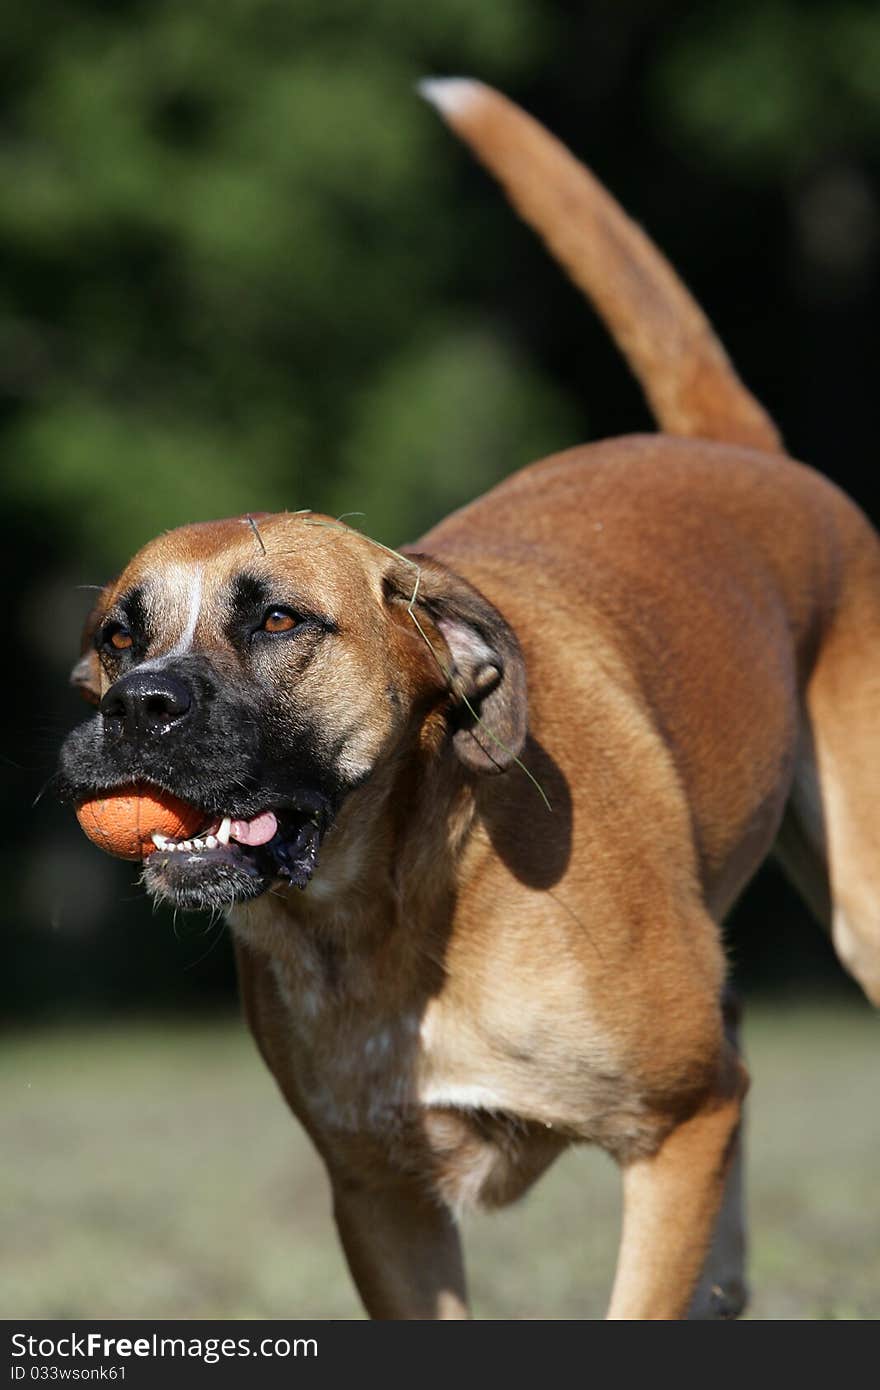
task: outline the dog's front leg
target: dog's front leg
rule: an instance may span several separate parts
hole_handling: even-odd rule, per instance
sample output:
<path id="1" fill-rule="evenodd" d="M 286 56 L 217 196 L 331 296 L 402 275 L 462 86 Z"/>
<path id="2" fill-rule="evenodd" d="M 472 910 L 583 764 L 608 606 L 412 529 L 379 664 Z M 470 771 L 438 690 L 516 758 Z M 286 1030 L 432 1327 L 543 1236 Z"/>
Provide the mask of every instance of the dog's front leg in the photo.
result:
<path id="1" fill-rule="evenodd" d="M 608 1313 L 611 1319 L 677 1319 L 686 1316 L 707 1252 L 738 1137 L 742 1097 L 746 1087 L 745 1072 L 737 1062 L 738 1083 L 732 1095 L 713 1095 L 694 1113 L 671 1130 L 655 1154 L 627 1163 L 623 1169 L 623 1225 L 616 1277 Z"/>
<path id="2" fill-rule="evenodd" d="M 455 1222 L 447 1210 L 406 1179 L 380 1188 L 333 1180 L 334 1215 L 351 1272 L 368 1314 L 375 1319 L 464 1319 L 469 1316 L 460 1242 Z"/>

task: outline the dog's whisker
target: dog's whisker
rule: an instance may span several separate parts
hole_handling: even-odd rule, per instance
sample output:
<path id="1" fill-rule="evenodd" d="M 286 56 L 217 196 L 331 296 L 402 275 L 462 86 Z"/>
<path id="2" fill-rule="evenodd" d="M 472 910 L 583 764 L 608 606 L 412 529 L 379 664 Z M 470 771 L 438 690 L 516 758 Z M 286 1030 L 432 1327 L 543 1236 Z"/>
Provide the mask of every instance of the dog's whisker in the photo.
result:
<path id="1" fill-rule="evenodd" d="M 37 806 L 50 786 L 60 778 L 60 773 L 57 771 L 52 773 L 42 786 L 31 804 L 32 809 Z"/>
<path id="2" fill-rule="evenodd" d="M 562 908 L 581 930 L 588 941 L 600 959 L 604 961 L 604 957 L 594 935 L 580 917 L 550 888 L 545 888 L 545 892 L 558 906 Z"/>
<path id="3" fill-rule="evenodd" d="M 259 545 L 262 554 L 266 555 L 266 547 L 260 532 L 256 521 L 251 515 L 247 515 L 245 521 L 252 531 Z"/>
<path id="4" fill-rule="evenodd" d="M 204 952 L 193 961 L 189 962 L 183 967 L 184 971 L 189 971 L 195 969 L 209 957 L 223 938 L 223 924 L 221 919 L 220 928 L 213 936 Z M 215 924 L 212 919 L 210 926 L 212 929 Z"/>

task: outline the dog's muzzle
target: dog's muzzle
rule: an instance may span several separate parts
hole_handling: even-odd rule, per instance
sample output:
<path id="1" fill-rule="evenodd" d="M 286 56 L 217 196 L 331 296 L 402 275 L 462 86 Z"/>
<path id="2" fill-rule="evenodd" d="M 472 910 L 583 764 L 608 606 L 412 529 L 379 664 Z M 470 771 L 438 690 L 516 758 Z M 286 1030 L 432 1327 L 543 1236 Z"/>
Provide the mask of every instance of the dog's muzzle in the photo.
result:
<path id="1" fill-rule="evenodd" d="M 275 721 L 262 718 L 254 691 L 236 691 L 232 682 L 221 682 L 203 658 L 190 656 L 163 667 L 138 667 L 118 679 L 103 696 L 97 714 L 73 731 L 61 749 L 59 794 L 63 800 L 79 803 L 100 793 L 145 784 L 160 788 L 205 813 L 203 829 L 185 840 L 154 835 L 155 851 L 144 860 L 144 883 L 153 896 L 185 909 L 217 909 L 258 896 L 279 881 L 305 889 L 314 873 L 321 841 L 333 819 L 338 799 L 301 735 L 282 748 Z M 270 747 L 262 730 L 267 727 L 275 731 Z"/>

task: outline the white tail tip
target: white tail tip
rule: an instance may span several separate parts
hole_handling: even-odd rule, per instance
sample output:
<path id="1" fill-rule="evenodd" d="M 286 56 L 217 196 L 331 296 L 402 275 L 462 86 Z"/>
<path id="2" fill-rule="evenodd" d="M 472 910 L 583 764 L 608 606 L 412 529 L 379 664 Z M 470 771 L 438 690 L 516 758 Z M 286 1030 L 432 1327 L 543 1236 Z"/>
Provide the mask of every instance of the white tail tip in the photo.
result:
<path id="1" fill-rule="evenodd" d="M 422 97 L 436 108 L 442 115 L 452 117 L 461 113 L 474 103 L 485 89 L 484 84 L 474 79 L 456 77 L 454 78 L 427 78 L 417 82 L 417 90 Z"/>

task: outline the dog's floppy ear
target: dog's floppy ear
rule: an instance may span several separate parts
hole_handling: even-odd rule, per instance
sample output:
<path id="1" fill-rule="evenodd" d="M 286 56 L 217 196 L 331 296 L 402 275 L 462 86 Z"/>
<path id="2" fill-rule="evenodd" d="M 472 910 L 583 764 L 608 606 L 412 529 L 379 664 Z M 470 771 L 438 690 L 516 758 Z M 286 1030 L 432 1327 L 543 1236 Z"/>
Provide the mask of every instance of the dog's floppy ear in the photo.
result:
<path id="1" fill-rule="evenodd" d="M 434 652 L 447 672 L 450 689 L 456 701 L 453 746 L 463 765 L 479 773 L 504 772 L 518 758 L 526 738 L 528 716 L 525 665 L 517 637 L 500 613 L 478 590 L 434 559 L 416 554 L 409 557 L 414 563 L 396 566 L 387 586 L 398 602 L 415 597 L 414 612 L 429 641 L 438 632 L 446 648 Z"/>
<path id="2" fill-rule="evenodd" d="M 101 669 L 99 657 L 94 645 L 94 636 L 103 612 L 100 596 L 89 614 L 84 625 L 80 646 L 81 654 L 70 673 L 70 683 L 89 704 L 98 705 L 101 699 Z"/>

